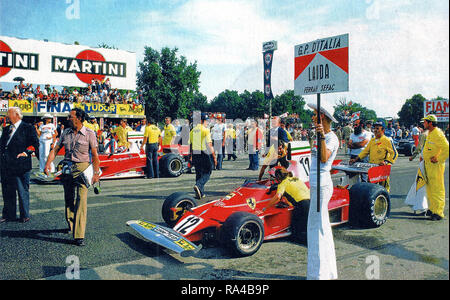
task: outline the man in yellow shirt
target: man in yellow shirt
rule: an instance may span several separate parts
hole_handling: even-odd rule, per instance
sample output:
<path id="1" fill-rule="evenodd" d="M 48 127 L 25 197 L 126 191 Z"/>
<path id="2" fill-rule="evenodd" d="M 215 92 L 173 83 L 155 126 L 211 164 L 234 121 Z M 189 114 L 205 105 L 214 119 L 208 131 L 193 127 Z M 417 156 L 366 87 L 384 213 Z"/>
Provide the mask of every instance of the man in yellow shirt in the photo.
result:
<path id="1" fill-rule="evenodd" d="M 429 211 L 426 215 L 431 215 L 431 220 L 435 221 L 440 220 L 444 217 L 445 197 L 445 185 L 444 181 L 445 163 L 449 155 L 449 144 L 444 134 L 441 129 L 437 127 L 437 117 L 431 114 L 423 118 L 424 122 L 424 128 L 429 131 L 423 149 L 423 157 L 427 179 L 426 188 L 427 196 L 429 203 Z"/>
<path id="2" fill-rule="evenodd" d="M 113 132 L 117 137 L 118 141 L 118 151 L 120 152 L 124 152 L 128 150 L 130 146 L 130 144 L 128 141 L 128 132 L 133 130 L 127 125 L 127 121 L 126 119 L 122 119 L 119 126 L 114 129 Z"/>
<path id="3" fill-rule="evenodd" d="M 165 120 L 164 132 L 164 136 L 162 142 L 162 146 L 174 144 L 173 143 L 173 141 L 176 135 L 176 131 L 175 127 L 171 123 L 171 119 L 170 117 L 166 117 Z"/>
<path id="4" fill-rule="evenodd" d="M 86 127 L 92 130 L 97 134 L 98 134 L 99 129 L 100 129 L 96 119 L 94 116 L 90 116 L 89 119 L 89 121 L 87 120 L 84 121 L 83 124 Z"/>
<path id="5" fill-rule="evenodd" d="M 390 139 L 384 135 L 385 126 L 383 122 L 376 122 L 373 129 L 374 131 L 375 137 L 371 139 L 367 145 L 356 158 L 350 160 L 349 163 L 352 164 L 355 162 L 363 160 L 369 154 L 369 163 L 381 165 L 393 164 L 399 156 L 395 147 Z M 385 187 L 388 192 L 390 192 L 389 176 L 385 181 L 378 183 Z"/>
<path id="6" fill-rule="evenodd" d="M 84 121 L 83 125 L 88 128 L 94 131 L 96 135 L 98 143 L 99 141 L 99 135 L 100 127 L 98 123 L 97 122 L 96 118 L 94 116 L 90 116 L 89 119 L 89 121 L 87 120 Z"/>
<path id="7" fill-rule="evenodd" d="M 196 183 L 194 186 L 194 191 L 198 199 L 205 197 L 204 191 L 204 187 L 211 175 L 213 169 L 217 163 L 212 142 L 210 131 L 207 126 L 208 118 L 207 114 L 201 114 L 201 124 L 196 125 L 190 132 L 190 137 L 189 142 L 191 145 L 192 163 L 195 168 L 196 178 Z M 214 161 L 214 167 L 211 161 L 210 154 Z"/>
<path id="8" fill-rule="evenodd" d="M 162 140 L 161 135 L 161 131 L 155 124 L 154 120 L 149 117 L 147 121 L 148 125 L 145 127 L 143 143 L 140 148 L 142 150 L 145 144 L 146 160 L 146 166 L 147 172 L 146 176 L 149 180 L 149 178 L 159 178 L 159 172 L 158 153 L 159 146 Z"/>

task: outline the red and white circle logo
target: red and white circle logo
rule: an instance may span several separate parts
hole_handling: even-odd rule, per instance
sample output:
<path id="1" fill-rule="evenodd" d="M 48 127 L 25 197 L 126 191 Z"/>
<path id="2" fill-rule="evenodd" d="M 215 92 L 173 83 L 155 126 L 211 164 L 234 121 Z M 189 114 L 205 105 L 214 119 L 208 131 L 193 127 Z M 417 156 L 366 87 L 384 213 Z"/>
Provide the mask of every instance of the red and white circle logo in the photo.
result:
<path id="1" fill-rule="evenodd" d="M 85 50 L 81 52 L 76 56 L 76 59 L 87 61 L 103 62 L 107 62 L 106 61 L 102 54 L 93 50 Z M 90 84 L 94 79 L 97 80 L 102 81 L 105 79 L 105 75 L 99 74 L 80 73 L 76 73 L 76 76 L 83 82 L 87 84 Z"/>
<path id="2" fill-rule="evenodd" d="M 5 53 L 4 55 L 1 56 L 2 59 L 0 67 L 0 77 L 1 77 L 7 74 L 11 69 L 11 67 L 6 67 L 7 63 L 8 62 L 3 63 L 3 59 L 7 60 L 7 56 L 6 53 L 12 53 L 12 50 L 7 44 L 0 40 L 0 51 L 2 54 Z"/>

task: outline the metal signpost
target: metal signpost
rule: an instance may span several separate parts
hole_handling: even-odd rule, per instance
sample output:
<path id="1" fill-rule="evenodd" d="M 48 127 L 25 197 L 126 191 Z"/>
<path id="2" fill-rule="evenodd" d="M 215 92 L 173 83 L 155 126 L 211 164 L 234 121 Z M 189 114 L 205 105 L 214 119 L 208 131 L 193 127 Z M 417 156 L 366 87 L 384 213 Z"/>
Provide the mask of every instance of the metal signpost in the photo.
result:
<path id="1" fill-rule="evenodd" d="M 320 111 L 320 93 L 344 92 L 349 90 L 348 50 L 349 44 L 349 34 L 335 36 L 316 40 L 311 42 L 300 44 L 295 46 L 294 75 L 294 91 L 295 95 L 306 95 L 317 94 L 317 109 L 318 115 L 317 122 L 321 124 Z M 317 212 L 320 212 L 320 171 L 321 149 L 320 137 L 317 133 Z"/>

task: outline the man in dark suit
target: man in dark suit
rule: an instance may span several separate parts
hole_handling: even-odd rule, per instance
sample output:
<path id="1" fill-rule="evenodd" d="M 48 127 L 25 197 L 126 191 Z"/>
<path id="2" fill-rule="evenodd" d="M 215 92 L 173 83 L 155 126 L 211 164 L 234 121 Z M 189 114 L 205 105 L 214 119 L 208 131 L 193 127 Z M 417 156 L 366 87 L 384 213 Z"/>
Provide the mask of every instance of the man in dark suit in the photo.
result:
<path id="1" fill-rule="evenodd" d="M 2 192 L 4 204 L 0 223 L 16 220 L 16 194 L 18 194 L 19 201 L 20 221 L 23 223 L 30 221 L 29 206 L 29 190 L 30 172 L 32 168 L 32 156 L 33 150 L 28 149 L 32 146 L 37 157 L 39 157 L 38 148 L 39 150 L 39 140 L 35 129 L 33 126 L 22 121 L 23 116 L 19 107 L 10 107 L 7 115 L 10 121 L 11 125 L 5 128 L 0 139 L 0 169 Z"/>

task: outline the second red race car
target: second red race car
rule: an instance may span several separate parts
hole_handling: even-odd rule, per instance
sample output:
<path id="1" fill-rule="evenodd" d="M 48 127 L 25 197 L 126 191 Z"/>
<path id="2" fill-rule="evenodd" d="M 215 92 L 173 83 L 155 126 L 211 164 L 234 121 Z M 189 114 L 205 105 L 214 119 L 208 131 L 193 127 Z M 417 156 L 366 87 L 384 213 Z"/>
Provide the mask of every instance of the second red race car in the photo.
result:
<path id="1" fill-rule="evenodd" d="M 277 183 L 272 175 L 269 179 L 258 181 L 247 181 L 225 197 L 199 205 L 191 195 L 181 192 L 172 193 L 164 202 L 162 209 L 162 217 L 168 226 L 164 226 L 143 220 L 133 220 L 126 222 L 143 237 L 148 240 L 172 250 L 183 255 L 192 255 L 201 249 L 201 244 L 213 241 L 218 241 L 231 250 L 236 256 L 246 256 L 251 255 L 258 251 L 264 241 L 291 236 L 293 222 L 300 222 L 299 226 L 305 233 L 309 208 L 309 200 L 301 201 L 300 218 L 292 219 L 293 207 L 282 202 L 278 205 L 262 211 L 276 192 Z M 390 173 L 390 166 L 379 166 L 361 163 L 350 165 L 337 160 L 334 165 L 334 172 L 342 171 L 346 174 L 334 188 L 333 194 L 328 207 L 331 222 L 333 226 L 349 222 L 356 226 L 367 228 L 379 227 L 386 222 L 390 211 L 390 198 L 386 189 L 376 183 L 385 180 Z M 309 145 L 302 142 L 295 142 L 290 146 L 292 159 L 288 170 L 293 172 L 295 176 L 303 180 L 309 188 L 308 178 L 310 155 Z M 368 174 L 369 182 L 358 182 L 359 174 Z"/>
<path id="2" fill-rule="evenodd" d="M 112 154 L 108 152 L 103 153 L 99 153 L 101 175 L 99 179 L 111 179 L 122 178 L 141 177 L 145 176 L 146 166 L 146 156 L 144 152 L 139 149 L 143 139 L 143 134 L 139 132 L 128 132 L 128 139 L 130 146 L 128 150 L 124 152 Z M 171 177 L 177 177 L 183 174 L 189 168 L 189 145 L 177 145 L 161 146 L 158 152 L 158 157 L 160 176 Z M 61 161 L 56 168 L 56 172 L 48 177 L 44 174 L 39 172 L 35 173 L 32 179 L 37 182 L 44 183 L 60 181 L 62 166 Z M 63 156 L 63 148 L 59 154 Z M 105 144 L 110 142 L 106 139 Z"/>

